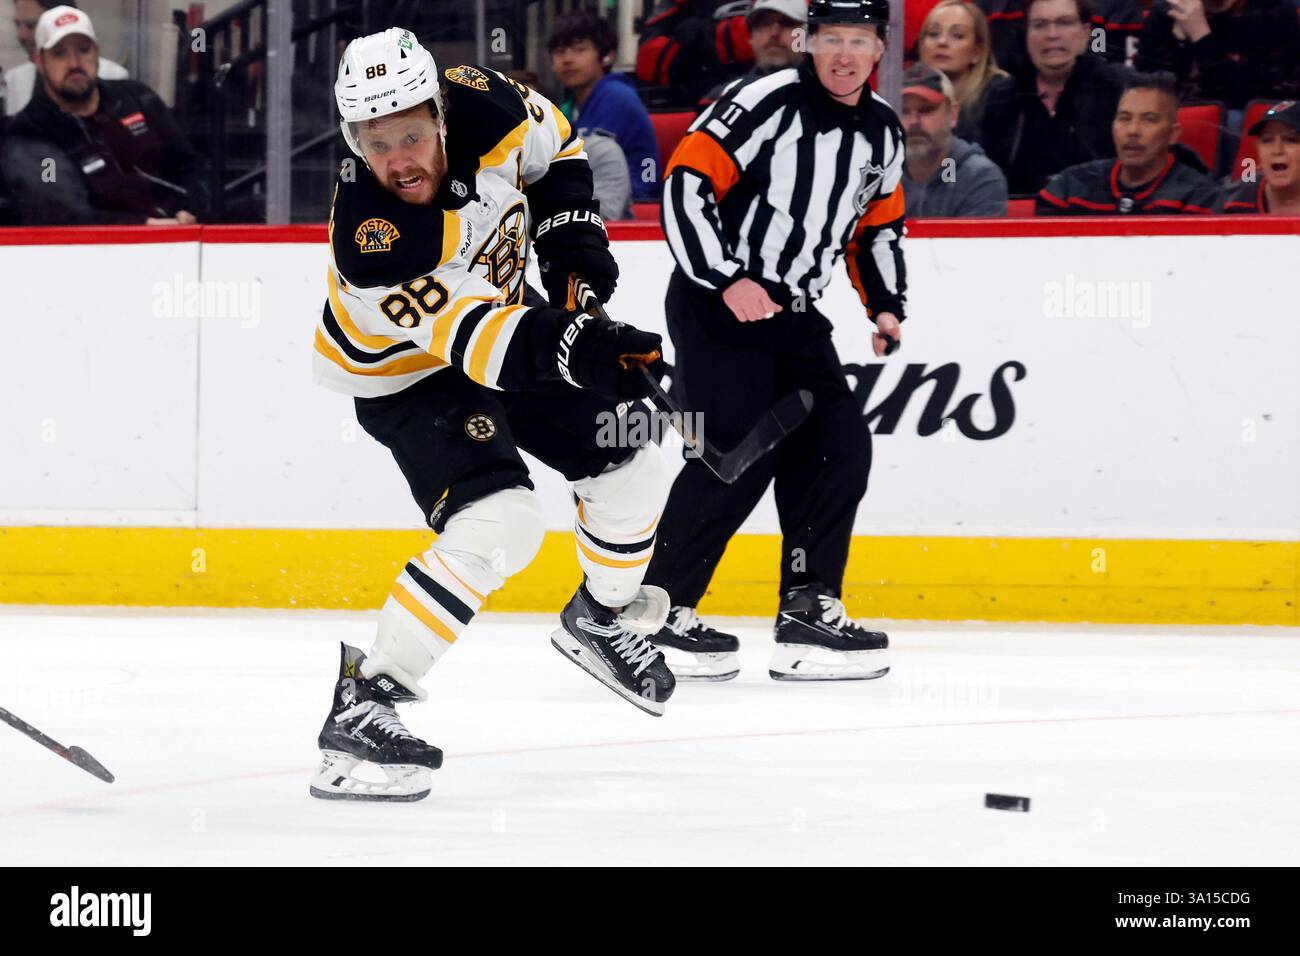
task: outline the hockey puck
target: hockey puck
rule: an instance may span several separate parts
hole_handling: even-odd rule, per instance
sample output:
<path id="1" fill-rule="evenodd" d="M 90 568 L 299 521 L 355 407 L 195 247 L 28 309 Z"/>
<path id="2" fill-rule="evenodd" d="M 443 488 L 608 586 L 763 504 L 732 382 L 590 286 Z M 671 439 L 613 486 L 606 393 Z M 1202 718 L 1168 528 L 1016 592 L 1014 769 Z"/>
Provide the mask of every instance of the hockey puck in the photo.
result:
<path id="1" fill-rule="evenodd" d="M 1028 812 L 1030 808 L 1030 798 L 990 793 L 985 793 L 985 808 L 1011 811 Z"/>

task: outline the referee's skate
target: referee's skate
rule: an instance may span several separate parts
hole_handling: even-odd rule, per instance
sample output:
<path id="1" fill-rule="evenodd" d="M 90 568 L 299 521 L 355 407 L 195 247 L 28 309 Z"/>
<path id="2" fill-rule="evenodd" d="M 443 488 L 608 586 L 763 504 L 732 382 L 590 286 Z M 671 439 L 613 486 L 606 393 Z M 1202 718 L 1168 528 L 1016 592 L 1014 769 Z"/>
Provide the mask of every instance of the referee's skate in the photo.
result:
<path id="1" fill-rule="evenodd" d="M 868 630 L 849 618 L 843 603 L 823 586 L 814 584 L 789 590 L 783 597 L 776 623 L 776 646 L 768 673 L 774 680 L 788 681 L 839 680 L 862 680 L 882 677 L 889 672 L 888 639 L 885 633 Z"/>

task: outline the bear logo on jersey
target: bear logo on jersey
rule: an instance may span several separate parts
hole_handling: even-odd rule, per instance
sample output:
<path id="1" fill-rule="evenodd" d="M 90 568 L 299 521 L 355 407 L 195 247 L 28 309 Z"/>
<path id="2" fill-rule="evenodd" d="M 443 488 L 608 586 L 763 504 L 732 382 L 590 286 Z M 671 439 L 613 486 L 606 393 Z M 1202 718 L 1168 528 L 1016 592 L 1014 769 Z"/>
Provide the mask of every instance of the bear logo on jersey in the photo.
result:
<path id="1" fill-rule="evenodd" d="M 495 233 L 489 236 L 474 255 L 471 265 L 484 273 L 487 281 L 500 290 L 508 302 L 515 303 L 521 301 L 524 272 L 525 245 L 527 238 L 526 210 L 523 203 L 516 203 L 502 216 Z"/>
<path id="2" fill-rule="evenodd" d="M 487 76 L 479 70 L 469 65 L 462 65 L 444 70 L 444 76 L 450 81 L 473 88 L 480 91 L 485 91 L 489 88 Z"/>
<path id="3" fill-rule="evenodd" d="M 393 224 L 383 218 L 371 218 L 362 223 L 357 229 L 354 238 L 362 253 L 381 252 L 390 251 L 394 240 L 400 238 L 400 233 Z"/>
<path id="4" fill-rule="evenodd" d="M 467 418 L 465 425 L 465 430 L 468 436 L 479 442 L 486 442 L 495 437 L 497 430 L 495 423 L 485 413 L 476 413 Z"/>

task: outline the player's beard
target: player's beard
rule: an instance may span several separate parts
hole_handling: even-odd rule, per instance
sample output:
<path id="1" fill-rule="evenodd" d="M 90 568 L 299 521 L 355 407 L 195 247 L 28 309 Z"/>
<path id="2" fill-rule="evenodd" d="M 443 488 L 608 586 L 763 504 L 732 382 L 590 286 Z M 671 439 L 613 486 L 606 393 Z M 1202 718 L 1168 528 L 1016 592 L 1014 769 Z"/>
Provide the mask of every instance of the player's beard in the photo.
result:
<path id="1" fill-rule="evenodd" d="M 383 183 L 384 188 L 406 202 L 419 205 L 427 205 L 432 203 L 447 172 L 447 162 L 445 150 L 440 145 L 429 166 L 406 165 L 398 175 L 389 170 Z M 398 183 L 418 175 L 422 180 L 414 189 L 404 188 Z"/>

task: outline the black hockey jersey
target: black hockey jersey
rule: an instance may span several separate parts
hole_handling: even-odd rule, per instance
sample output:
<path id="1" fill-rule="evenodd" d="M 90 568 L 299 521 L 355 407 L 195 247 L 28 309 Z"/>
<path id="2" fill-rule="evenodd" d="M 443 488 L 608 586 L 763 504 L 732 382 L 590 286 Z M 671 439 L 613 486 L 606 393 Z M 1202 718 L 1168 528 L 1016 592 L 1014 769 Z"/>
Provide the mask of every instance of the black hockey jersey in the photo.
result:
<path id="1" fill-rule="evenodd" d="M 1172 152 L 1157 176 L 1149 182 L 1132 188 L 1122 185 L 1119 178 L 1120 161 L 1112 159 L 1101 159 L 1070 166 L 1051 178 L 1038 194 L 1034 214 L 1041 216 L 1133 214 L 1159 215 L 1211 212 L 1216 206 L 1219 190 L 1213 180 L 1190 166 L 1176 161 Z"/>
<path id="2" fill-rule="evenodd" d="M 1260 181 L 1251 183 L 1239 182 L 1231 185 L 1224 192 L 1219 209 L 1220 212 L 1232 214 L 1267 214 L 1269 210 L 1267 195 L 1264 182 Z"/>
<path id="3" fill-rule="evenodd" d="M 492 388 L 515 388 L 528 383 L 527 328 L 532 320 L 555 320 L 555 311 L 522 305 L 530 226 L 563 211 L 599 224 L 583 143 L 560 111 L 540 94 L 489 69 L 463 65 L 444 70 L 447 172 L 431 205 L 408 204 L 382 188 L 363 164 L 340 171 L 329 226 L 328 298 L 315 334 L 314 375 L 319 384 L 351 395 L 367 397 L 394 393 L 447 366 L 459 368 L 475 381 Z"/>

